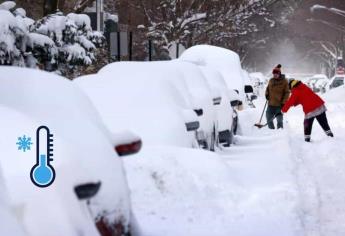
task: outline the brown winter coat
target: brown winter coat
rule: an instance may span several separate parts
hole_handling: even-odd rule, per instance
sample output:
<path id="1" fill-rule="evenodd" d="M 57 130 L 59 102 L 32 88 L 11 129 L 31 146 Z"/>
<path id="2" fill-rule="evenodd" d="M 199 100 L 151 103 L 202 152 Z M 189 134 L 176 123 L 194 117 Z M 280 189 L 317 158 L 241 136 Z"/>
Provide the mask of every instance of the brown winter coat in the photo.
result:
<path id="1" fill-rule="evenodd" d="M 266 93 L 265 94 L 268 101 L 268 105 L 271 106 L 282 106 L 288 99 L 290 94 L 289 87 L 287 79 L 283 78 L 278 78 L 280 79 L 271 78 L 273 79 L 270 79 L 269 83 L 266 89 Z"/>

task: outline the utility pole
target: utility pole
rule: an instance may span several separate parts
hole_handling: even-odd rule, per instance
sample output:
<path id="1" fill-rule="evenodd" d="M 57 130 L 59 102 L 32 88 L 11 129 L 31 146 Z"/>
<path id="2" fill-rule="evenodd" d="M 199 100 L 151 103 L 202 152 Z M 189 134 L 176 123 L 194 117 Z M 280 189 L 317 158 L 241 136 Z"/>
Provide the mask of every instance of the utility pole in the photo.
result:
<path id="1" fill-rule="evenodd" d="M 96 0 L 96 7 L 97 23 L 97 31 L 103 31 L 103 15 L 104 9 L 103 0 Z"/>

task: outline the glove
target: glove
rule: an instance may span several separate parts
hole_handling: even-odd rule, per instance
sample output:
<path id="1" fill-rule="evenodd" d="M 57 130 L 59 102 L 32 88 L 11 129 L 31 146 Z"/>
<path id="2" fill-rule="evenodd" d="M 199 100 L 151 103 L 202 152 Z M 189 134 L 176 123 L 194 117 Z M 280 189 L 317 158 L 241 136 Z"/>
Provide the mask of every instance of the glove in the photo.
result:
<path id="1" fill-rule="evenodd" d="M 267 101 L 268 99 L 269 101 L 269 95 L 265 95 Z"/>

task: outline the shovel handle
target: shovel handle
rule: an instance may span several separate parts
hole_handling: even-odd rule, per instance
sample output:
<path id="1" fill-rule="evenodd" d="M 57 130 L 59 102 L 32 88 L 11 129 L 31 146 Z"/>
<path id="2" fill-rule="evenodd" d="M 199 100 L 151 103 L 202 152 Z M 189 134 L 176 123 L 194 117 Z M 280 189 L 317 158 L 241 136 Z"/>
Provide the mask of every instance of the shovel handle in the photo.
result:
<path id="1" fill-rule="evenodd" d="M 262 112 L 259 123 L 261 123 L 263 116 L 267 106 L 268 102 L 267 99 L 266 101 Z"/>

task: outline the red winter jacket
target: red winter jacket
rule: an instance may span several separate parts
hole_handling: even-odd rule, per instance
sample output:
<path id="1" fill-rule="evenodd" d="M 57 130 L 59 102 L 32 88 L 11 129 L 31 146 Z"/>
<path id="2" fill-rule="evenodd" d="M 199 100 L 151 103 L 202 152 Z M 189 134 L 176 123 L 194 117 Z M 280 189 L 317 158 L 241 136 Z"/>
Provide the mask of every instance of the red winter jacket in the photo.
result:
<path id="1" fill-rule="evenodd" d="M 324 101 L 308 87 L 304 84 L 301 82 L 295 86 L 292 90 L 291 92 L 292 92 L 290 97 L 282 109 L 282 112 L 286 113 L 290 108 L 292 106 L 296 106 L 301 104 L 303 106 L 303 110 L 305 114 L 307 114 L 315 110 L 320 107 L 324 104 Z"/>

